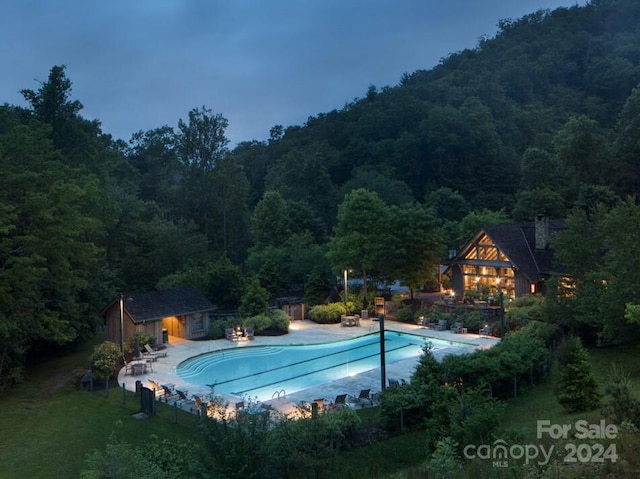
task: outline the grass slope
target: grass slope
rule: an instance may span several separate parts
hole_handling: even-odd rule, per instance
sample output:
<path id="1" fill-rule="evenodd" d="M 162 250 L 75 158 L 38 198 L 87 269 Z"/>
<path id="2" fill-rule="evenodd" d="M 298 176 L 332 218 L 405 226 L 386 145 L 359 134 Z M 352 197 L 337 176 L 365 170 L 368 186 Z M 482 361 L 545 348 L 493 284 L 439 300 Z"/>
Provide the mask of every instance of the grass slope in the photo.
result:
<path id="1" fill-rule="evenodd" d="M 85 349 L 67 357 L 47 362 L 31 372 L 29 379 L 0 400 L 0 463 L 2 467 L 2 477 L 6 479 L 23 478 L 77 477 L 85 465 L 86 454 L 95 449 L 103 450 L 114 436 L 134 443 L 153 434 L 162 438 L 169 437 L 181 442 L 188 442 L 194 439 L 196 420 L 194 416 L 180 412 L 177 425 L 173 419 L 173 409 L 159 406 L 157 416 L 143 420 L 134 419 L 132 415 L 140 409 L 134 394 L 126 393 L 123 405 L 123 393 L 118 390 L 88 392 L 76 389 L 71 380 L 75 371 L 86 369 L 93 345 L 88 345 Z M 343 454 L 336 459 L 340 464 L 340 477 L 351 478 L 401 477 L 405 478 L 424 477 L 425 439 L 422 433 L 413 432 Z M 511 443 L 530 443 L 536 441 L 536 419 L 548 419 L 553 423 L 570 424 L 581 418 L 595 424 L 603 417 L 599 410 L 585 414 L 566 414 L 558 403 L 554 394 L 554 375 L 536 387 L 509 401 L 500 435 Z M 640 346 L 605 350 L 595 350 L 590 353 L 597 379 L 604 385 L 612 361 L 631 374 L 636 394 L 640 394 Z M 620 444 L 619 453 L 625 461 L 638 467 L 637 433 L 630 444 Z M 481 471 L 473 464 L 468 464 L 458 477 L 471 477 L 480 473 L 500 477 L 500 471 L 485 468 Z M 376 409 L 363 411 L 365 421 L 377 421 Z"/>
<path id="2" fill-rule="evenodd" d="M 113 435 L 133 443 L 152 434 L 162 437 L 173 437 L 177 440 L 187 441 L 193 438 L 195 417 L 186 413 L 180 415 L 177 424 L 173 421 L 173 411 L 167 407 L 160 408 L 157 416 L 142 420 L 132 417 L 139 409 L 137 398 L 131 393 L 126 394 L 124 404 L 122 391 L 112 388 L 106 397 L 105 391 L 90 392 L 76 389 L 71 380 L 76 370 L 86 370 L 93 345 L 89 345 L 84 349 L 67 357 L 49 362 L 32 371 L 28 381 L 16 388 L 7 396 L 0 399 L 0 462 L 2 469 L 0 475 L 3 479 L 24 478 L 78 477 L 80 471 L 85 467 L 85 455 L 95 449 L 103 450 Z"/>

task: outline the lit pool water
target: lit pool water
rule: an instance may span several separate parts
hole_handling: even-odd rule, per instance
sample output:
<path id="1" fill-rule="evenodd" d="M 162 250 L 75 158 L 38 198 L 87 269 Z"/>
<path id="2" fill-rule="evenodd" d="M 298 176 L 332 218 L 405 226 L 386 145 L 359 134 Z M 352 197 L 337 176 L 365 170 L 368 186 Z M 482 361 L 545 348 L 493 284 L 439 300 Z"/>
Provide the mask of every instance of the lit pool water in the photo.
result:
<path id="1" fill-rule="evenodd" d="M 380 337 L 378 332 L 356 338 L 327 343 L 284 346 L 250 346 L 211 352 L 187 359 L 177 366 L 176 373 L 184 381 L 200 386 L 210 386 L 216 391 L 239 397 L 246 397 L 263 401 L 271 399 L 281 390 L 288 394 L 374 369 L 380 366 Z M 390 364 L 402 360 L 420 357 L 426 342 L 432 343 L 434 350 L 469 346 L 465 344 L 397 332 L 385 331 L 385 363 Z"/>

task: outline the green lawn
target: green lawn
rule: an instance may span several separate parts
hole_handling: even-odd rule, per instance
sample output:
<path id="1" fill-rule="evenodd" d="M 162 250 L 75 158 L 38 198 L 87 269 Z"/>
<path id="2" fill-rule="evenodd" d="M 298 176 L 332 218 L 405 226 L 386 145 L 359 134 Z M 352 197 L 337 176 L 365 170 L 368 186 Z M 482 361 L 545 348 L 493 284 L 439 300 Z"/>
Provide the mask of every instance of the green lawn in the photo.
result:
<path id="1" fill-rule="evenodd" d="M 94 449 L 103 449 L 112 435 L 133 442 L 138 438 L 143 439 L 152 433 L 160 437 L 174 437 L 179 440 L 191 440 L 194 431 L 195 417 L 186 413 L 180 414 L 177 425 L 173 420 L 173 410 L 167 407 L 159 408 L 158 415 L 144 420 L 134 419 L 133 414 L 139 411 L 139 404 L 132 393 L 126 393 L 124 405 L 122 391 L 112 388 L 106 397 L 104 391 L 80 391 L 69 381 L 65 383 L 72 371 L 87 368 L 88 358 L 92 350 L 92 346 L 76 354 L 39 366 L 30 376 L 28 381 L 14 390 L 7 396 L 0 399 L 0 429 L 2 433 L 0 452 L 1 476 L 6 479 L 25 478 L 77 477 L 84 466 L 86 454 Z"/>
<path id="2" fill-rule="evenodd" d="M 183 443 L 194 439 L 196 417 L 180 411 L 177 425 L 173 420 L 173 410 L 165 406 L 159 407 L 157 416 L 140 421 L 132 416 L 140 408 L 133 393 L 126 393 L 124 404 L 122 391 L 112 388 L 106 397 L 105 391 L 90 392 L 77 389 L 69 379 L 74 371 L 86 369 L 93 345 L 89 345 L 84 350 L 64 358 L 50 361 L 32 372 L 28 380 L 0 400 L 0 429 L 3 433 L 0 452 L 3 479 L 24 478 L 76 477 L 84 467 L 86 454 L 95 449 L 103 449 L 113 436 L 132 442 L 143 440 L 153 434 L 162 438 L 171 437 Z M 337 459 L 343 477 L 389 477 L 397 471 L 403 471 L 397 477 L 421 477 L 420 465 L 426 458 L 424 434 L 415 432 L 342 454 Z M 603 416 L 598 410 L 585 414 L 566 414 L 554 397 L 554 375 L 508 402 L 501 434 L 510 441 L 536 441 L 536 419 L 548 419 L 553 423 L 568 424 L 582 418 L 596 424 Z M 590 353 L 595 372 L 602 385 L 606 380 L 611 362 L 615 362 L 629 372 L 634 382 L 636 393 L 640 396 L 640 347 L 595 350 Z M 377 409 L 363 411 L 363 421 L 377 421 Z M 621 445 L 623 455 L 631 452 L 631 446 Z M 468 471 L 460 477 L 471 477 L 472 471 Z"/>

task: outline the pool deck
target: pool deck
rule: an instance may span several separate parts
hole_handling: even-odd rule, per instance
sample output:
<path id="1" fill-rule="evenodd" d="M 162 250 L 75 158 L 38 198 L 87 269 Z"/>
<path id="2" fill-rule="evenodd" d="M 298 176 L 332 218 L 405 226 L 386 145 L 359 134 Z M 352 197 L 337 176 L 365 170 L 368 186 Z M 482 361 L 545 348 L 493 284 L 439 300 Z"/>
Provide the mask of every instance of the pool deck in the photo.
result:
<path id="1" fill-rule="evenodd" d="M 351 338 L 379 331 L 379 322 L 370 320 L 360 320 L 360 326 L 343 328 L 340 324 L 322 325 L 309 321 L 291 321 L 289 334 L 280 336 L 257 336 L 251 341 L 232 342 L 226 339 L 197 341 L 190 341 L 171 336 L 166 348 L 167 357 L 159 358 L 152 363 L 153 371 L 138 376 L 125 375 L 124 367 L 119 373 L 118 380 L 127 390 L 135 391 L 137 381 L 141 381 L 143 386 L 150 387 L 149 379 L 161 384 L 174 384 L 176 389 L 187 390 L 190 397 L 196 395 L 207 397 L 211 395 L 211 388 L 198 386 L 184 381 L 176 374 L 176 366 L 188 358 L 212 351 L 262 345 L 298 345 L 319 343 Z M 278 397 L 263 402 L 286 414 L 293 413 L 302 401 L 311 402 L 322 397 L 331 402 L 340 394 L 348 394 L 356 397 L 362 389 L 371 389 L 372 394 L 381 391 L 381 367 L 369 371 L 290 394 L 282 394 Z M 385 321 L 385 331 L 398 331 L 466 344 L 462 347 L 458 346 L 433 351 L 437 359 L 450 353 L 459 354 L 470 353 L 476 350 L 489 348 L 497 343 L 500 339 L 472 334 L 456 334 L 449 331 L 437 331 L 394 321 Z M 386 365 L 386 378 L 409 381 L 419 359 L 413 358 Z M 243 399 L 216 393 L 225 398 L 232 405 Z"/>

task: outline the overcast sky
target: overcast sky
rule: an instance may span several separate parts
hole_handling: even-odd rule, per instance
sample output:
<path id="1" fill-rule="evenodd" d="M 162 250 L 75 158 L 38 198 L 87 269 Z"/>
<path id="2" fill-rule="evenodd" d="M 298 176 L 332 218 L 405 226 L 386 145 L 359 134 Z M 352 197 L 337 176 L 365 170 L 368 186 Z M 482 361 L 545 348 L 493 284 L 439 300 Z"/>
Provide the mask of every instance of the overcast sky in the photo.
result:
<path id="1" fill-rule="evenodd" d="M 229 119 L 227 134 L 232 146 L 241 141 L 267 139 L 272 125 L 303 125 L 309 116 L 342 108 L 346 103 L 365 95 L 368 86 L 397 86 L 402 74 L 432 67 L 449 54 L 476 46 L 480 36 L 494 37 L 498 19 L 516 19 L 538 10 L 586 4 L 584 0 L 129 0 L 2 0 L 0 12 L 0 103 L 25 106 L 19 90 L 25 88 L 36 90 L 54 65 L 67 65 L 66 74 L 73 84 L 72 99 L 82 102 L 84 118 L 101 120 L 104 132 L 128 141 L 132 133 L 168 125 L 173 127 L 193 109 L 205 106 Z"/>

